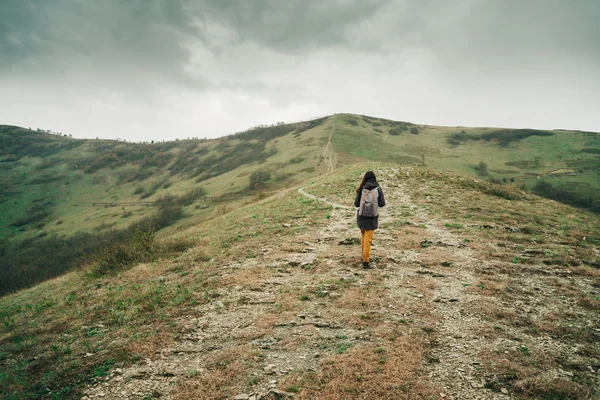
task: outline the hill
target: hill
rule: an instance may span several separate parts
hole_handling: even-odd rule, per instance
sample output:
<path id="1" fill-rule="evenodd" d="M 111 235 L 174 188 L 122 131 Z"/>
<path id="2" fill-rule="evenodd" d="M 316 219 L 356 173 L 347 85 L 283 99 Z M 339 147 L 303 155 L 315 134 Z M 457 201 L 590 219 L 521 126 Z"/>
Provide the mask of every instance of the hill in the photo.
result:
<path id="1" fill-rule="evenodd" d="M 115 399 L 135 398 L 212 399 L 252 398 L 343 399 L 347 398 L 442 399 L 590 399 L 599 396 L 600 340 L 600 221 L 596 215 L 526 193 L 520 189 L 423 167 L 364 164 L 344 167 L 168 236 L 152 239 L 148 247 L 156 252 L 154 259 L 106 272 L 96 264 L 0 299 L 0 396 L 11 399 L 60 398 Z M 388 199 L 374 243 L 375 270 L 361 269 L 353 209 L 341 207 L 351 203 L 357 181 L 366 169 L 374 169 Z"/>
<path id="2" fill-rule="evenodd" d="M 234 135 L 212 140 L 191 139 L 160 143 L 131 143 L 103 140 L 82 140 L 9 126 L 0 126 L 0 188 L 0 295 L 60 274 L 89 261 L 81 255 L 98 253 L 115 243 L 130 241 L 135 230 L 160 231 L 160 235 L 166 235 L 212 218 L 267 195 L 338 167 L 368 160 L 390 162 L 402 165 L 426 164 L 430 168 L 489 179 L 500 184 L 519 187 L 573 205 L 597 211 L 600 207 L 596 194 L 600 189 L 600 136 L 596 133 L 582 132 L 440 127 L 347 114 L 340 114 L 313 121 L 256 128 Z"/>

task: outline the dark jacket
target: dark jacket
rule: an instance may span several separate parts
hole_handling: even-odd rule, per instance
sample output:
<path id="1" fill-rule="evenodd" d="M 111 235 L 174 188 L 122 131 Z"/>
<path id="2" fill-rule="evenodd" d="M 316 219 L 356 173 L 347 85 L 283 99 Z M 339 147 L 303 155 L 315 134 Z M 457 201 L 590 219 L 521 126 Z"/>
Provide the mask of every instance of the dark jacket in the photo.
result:
<path id="1" fill-rule="evenodd" d="M 368 180 L 362 188 L 357 192 L 354 204 L 355 207 L 360 207 L 360 203 L 362 191 L 363 188 L 370 190 L 377 187 L 378 193 L 378 207 L 385 207 L 385 201 L 384 194 L 381 188 L 375 180 Z M 359 229 L 364 230 L 374 230 L 378 228 L 378 217 L 366 217 L 358 215 L 358 209 L 357 211 L 357 222 Z"/>

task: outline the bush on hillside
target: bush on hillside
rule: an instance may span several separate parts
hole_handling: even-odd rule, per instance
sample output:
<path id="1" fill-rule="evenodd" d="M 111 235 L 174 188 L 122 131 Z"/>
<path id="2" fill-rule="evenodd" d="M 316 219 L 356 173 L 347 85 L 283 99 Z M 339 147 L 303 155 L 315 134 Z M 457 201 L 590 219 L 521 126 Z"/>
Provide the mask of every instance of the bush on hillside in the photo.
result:
<path id="1" fill-rule="evenodd" d="M 404 126 L 397 126 L 399 127 L 390 128 L 389 131 L 388 131 L 390 135 L 397 136 L 401 135 L 406 129 Z"/>
<path id="2" fill-rule="evenodd" d="M 98 255 L 105 249 L 115 249 L 119 254 L 116 260 L 135 260 L 133 250 L 116 249 L 116 244 L 126 244 L 132 237 L 132 232 L 141 231 L 148 233 L 157 231 L 172 224 L 183 216 L 183 210 L 181 206 L 171 205 L 162 208 L 154 214 L 132 224 L 129 228 L 93 233 L 78 233 L 69 237 L 63 237 L 41 234 L 36 237 L 16 242 L 5 240 L 0 242 L 0 255 L 3 268 L 0 268 L 0 296 L 38 283 L 45 280 L 58 276 L 78 266 L 89 263 L 91 255 Z M 142 257 L 138 252 L 136 257 Z"/>
<path id="3" fill-rule="evenodd" d="M 600 201 L 596 196 L 590 195 L 587 196 L 583 194 L 572 192 L 565 188 L 561 187 L 554 187 L 551 183 L 541 179 L 532 189 L 533 193 L 543 197 L 558 201 L 576 207 L 586 208 L 596 213 L 600 213 Z"/>
<path id="4" fill-rule="evenodd" d="M 166 207 L 177 206 L 186 206 L 191 204 L 198 199 L 202 197 L 206 196 L 207 193 L 205 189 L 197 187 L 179 196 L 168 194 L 163 196 L 159 198 L 155 201 L 155 205 L 162 209 Z"/>
<path id="5" fill-rule="evenodd" d="M 253 172 L 249 177 L 249 189 L 252 190 L 264 185 L 269 179 L 270 177 L 270 173 L 264 170 L 260 170 Z"/>
<path id="6" fill-rule="evenodd" d="M 486 163 L 484 162 L 479 162 L 477 166 L 475 166 L 475 170 L 477 171 L 480 176 L 488 176 L 488 167 Z"/>
<path id="7" fill-rule="evenodd" d="M 90 257 L 93 262 L 92 273 L 99 276 L 122 271 L 136 264 L 149 261 L 152 258 L 154 251 L 153 247 L 155 238 L 155 234 L 153 230 L 146 230 L 139 227 L 131 231 L 124 241 L 111 244 Z"/>
<path id="8" fill-rule="evenodd" d="M 410 128 L 410 133 L 416 135 L 419 133 L 419 129 L 418 128 L 413 126 L 413 127 Z"/>
<path id="9" fill-rule="evenodd" d="M 491 131 L 476 135 L 469 135 L 464 130 L 459 133 L 452 133 L 447 139 L 448 144 L 454 147 L 463 144 L 468 141 L 479 141 L 483 140 L 489 142 L 494 142 L 502 147 L 506 147 L 514 142 L 518 142 L 529 137 L 536 136 L 544 137 L 551 136 L 555 133 L 551 132 L 529 129 L 495 129 Z"/>

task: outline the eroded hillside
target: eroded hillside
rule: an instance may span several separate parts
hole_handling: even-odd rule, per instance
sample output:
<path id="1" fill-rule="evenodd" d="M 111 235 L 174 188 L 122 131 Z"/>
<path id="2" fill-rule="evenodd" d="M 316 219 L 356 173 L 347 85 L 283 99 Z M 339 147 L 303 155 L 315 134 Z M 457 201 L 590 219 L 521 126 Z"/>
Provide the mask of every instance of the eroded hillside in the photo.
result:
<path id="1" fill-rule="evenodd" d="M 421 168 L 370 164 L 343 168 L 267 199 L 239 209 L 154 243 L 178 252 L 113 274 L 98 276 L 93 269 L 69 274 L 0 300 L 0 370 L 0 395 L 10 398 L 190 399 L 276 398 L 449 399 L 591 399 L 599 395 L 600 340 L 600 222 L 598 216 L 528 194 L 517 189 Z M 373 168 L 388 199 L 373 246 L 375 270 L 362 270 L 360 263 L 360 245 L 351 205 L 355 186 L 364 170 Z"/>

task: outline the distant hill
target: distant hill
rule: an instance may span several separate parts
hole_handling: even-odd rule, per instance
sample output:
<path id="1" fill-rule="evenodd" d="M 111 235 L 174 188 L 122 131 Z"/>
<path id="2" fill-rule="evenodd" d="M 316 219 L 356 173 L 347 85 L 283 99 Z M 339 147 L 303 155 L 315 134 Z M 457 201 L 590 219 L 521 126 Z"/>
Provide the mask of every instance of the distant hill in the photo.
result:
<path id="1" fill-rule="evenodd" d="M 116 241 L 123 241 L 137 228 L 157 230 L 163 235 L 200 223 L 272 193 L 345 165 L 367 161 L 391 162 L 401 165 L 420 165 L 517 187 L 576 206 L 600 212 L 600 201 L 597 195 L 600 191 L 600 135 L 596 133 L 572 131 L 543 131 L 526 129 L 472 128 L 430 126 L 350 114 L 338 114 L 314 121 L 259 127 L 238 134 L 211 140 L 191 139 L 157 143 L 130 143 L 121 141 L 78 139 L 11 126 L 0 126 L 0 263 L 0 294 L 57 275 L 85 262 L 81 255 L 97 252 Z"/>

